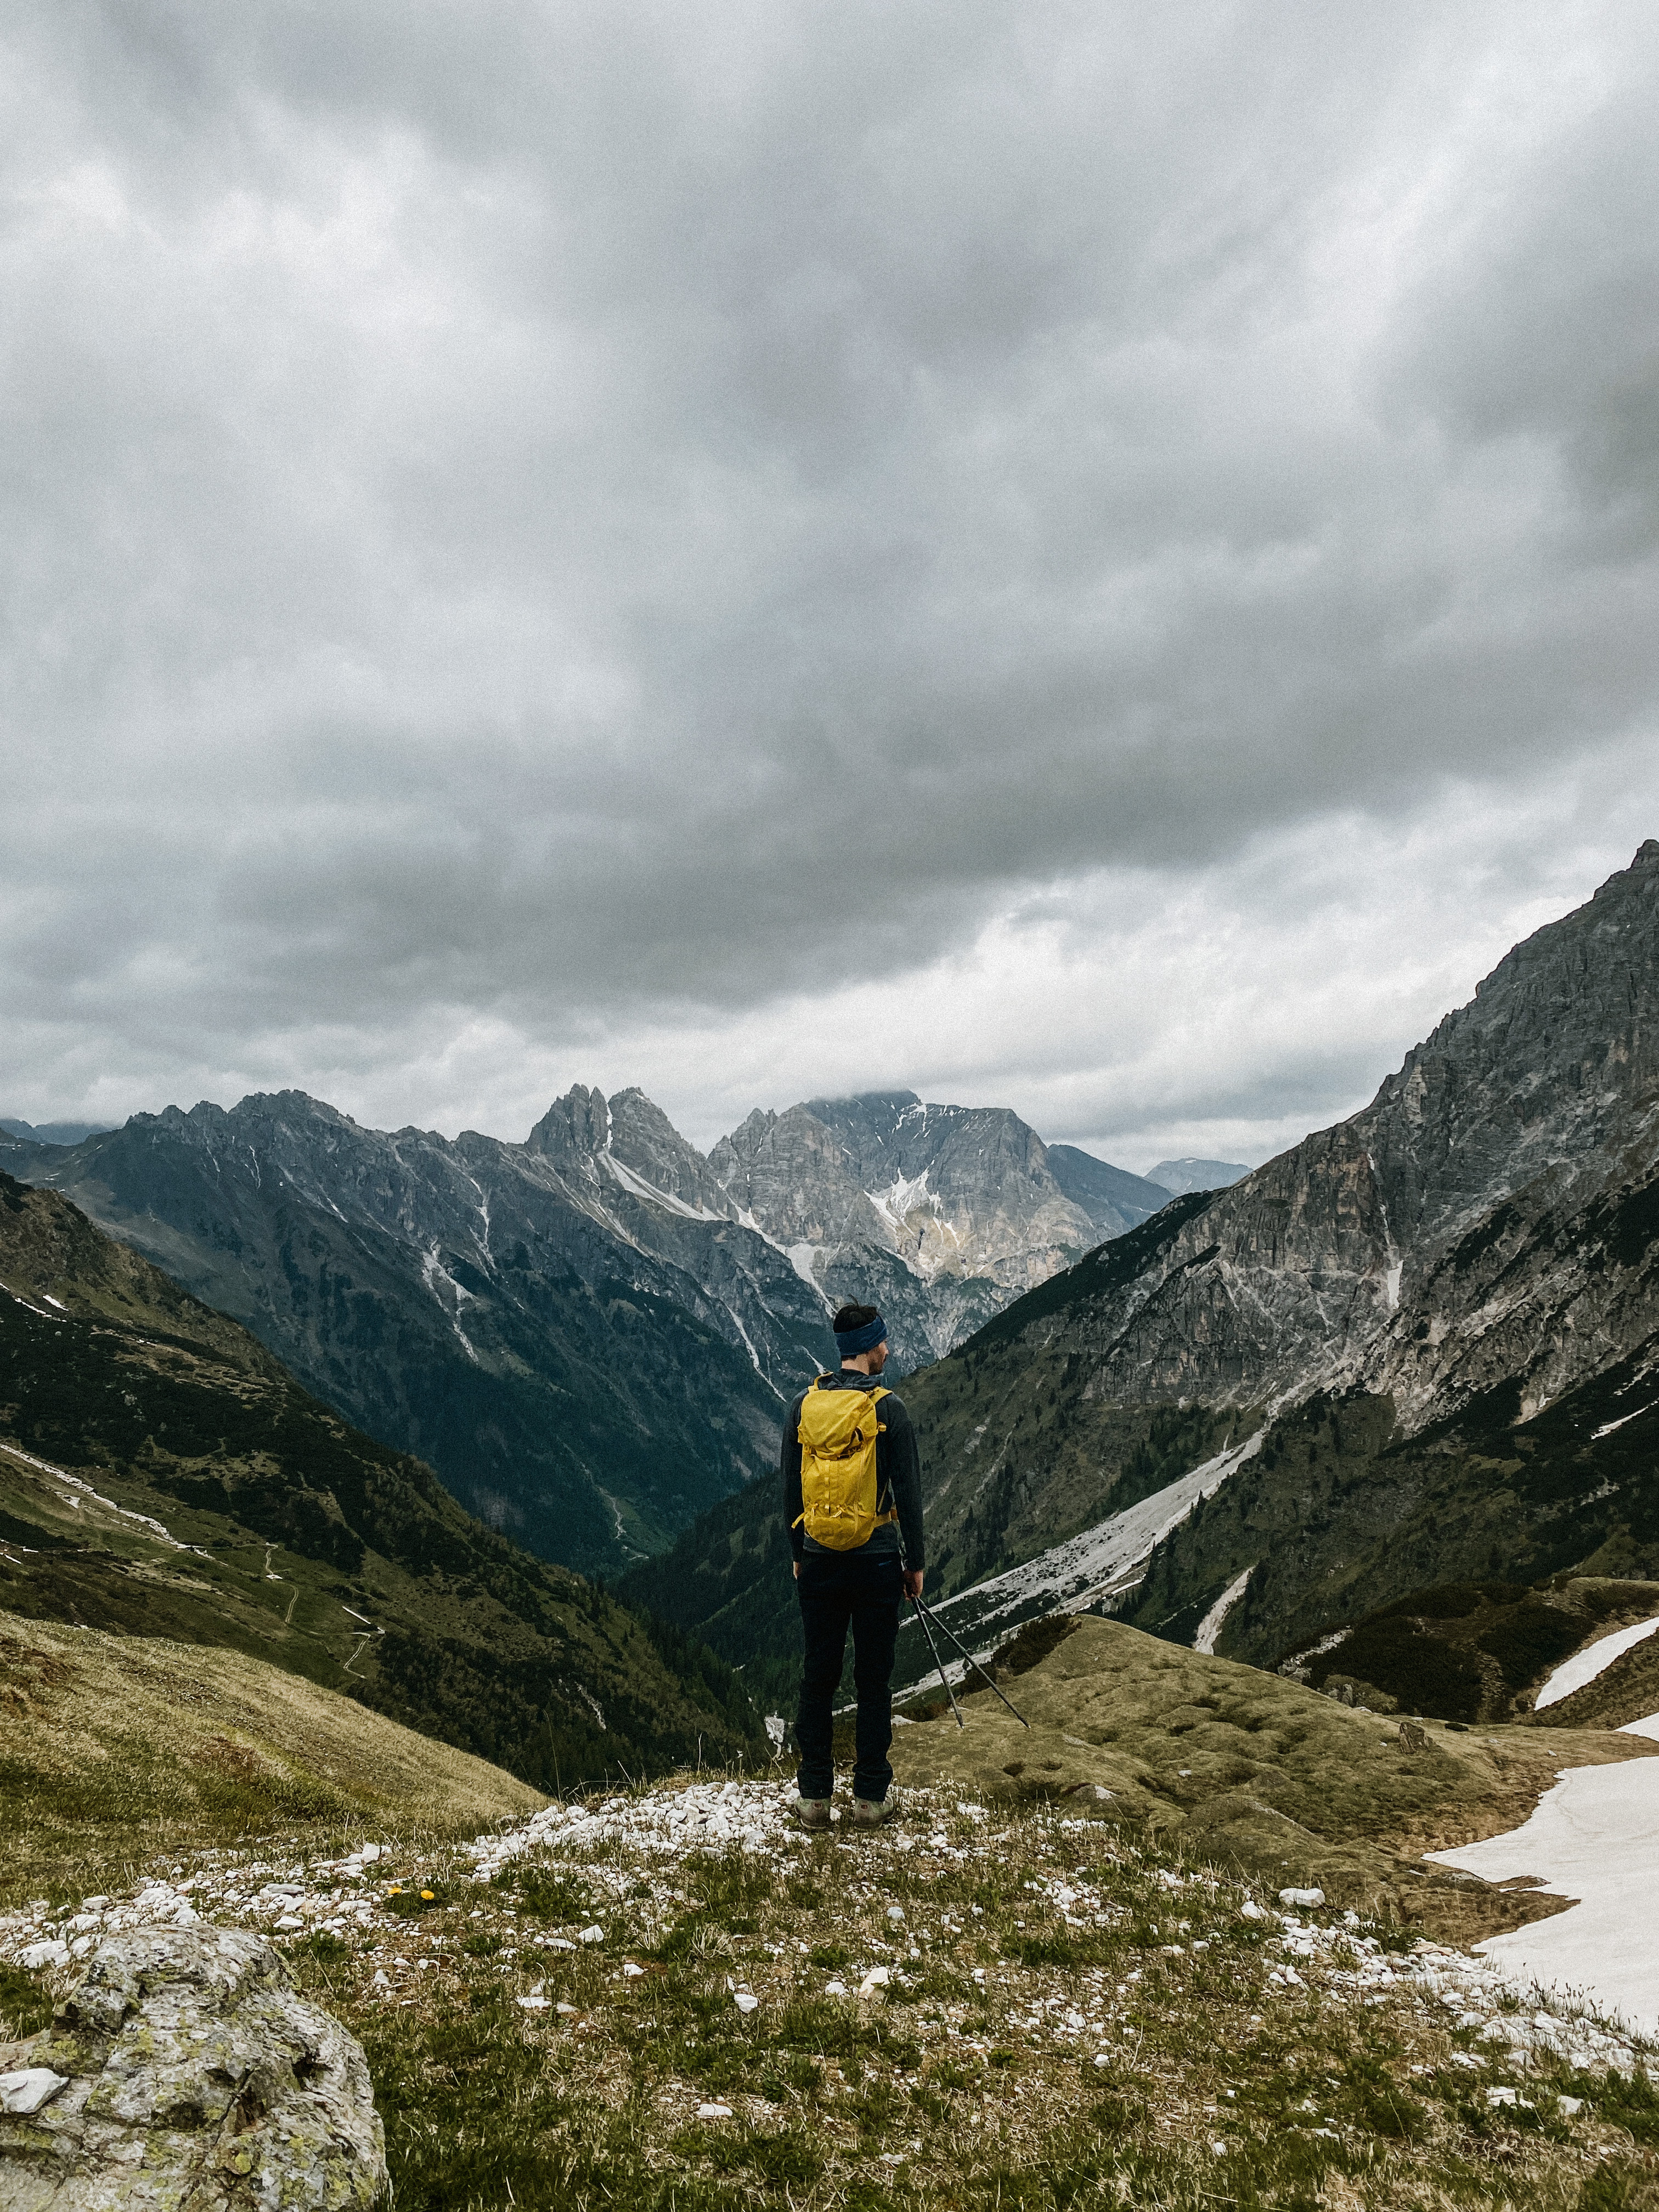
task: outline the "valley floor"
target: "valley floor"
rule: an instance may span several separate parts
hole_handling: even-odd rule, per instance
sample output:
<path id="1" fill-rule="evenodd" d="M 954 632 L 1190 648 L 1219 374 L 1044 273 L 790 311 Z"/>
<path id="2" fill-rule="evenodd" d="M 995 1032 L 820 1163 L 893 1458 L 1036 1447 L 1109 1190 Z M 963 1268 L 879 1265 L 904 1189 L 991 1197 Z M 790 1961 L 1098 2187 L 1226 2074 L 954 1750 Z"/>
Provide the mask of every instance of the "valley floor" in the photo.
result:
<path id="1" fill-rule="evenodd" d="M 647 1791 L 543 1810 L 466 1843 L 344 1833 L 173 1855 L 120 1894 L 63 1893 L 0 1912 L 0 2034 L 27 2035 L 107 1929 L 196 1917 L 270 1930 L 302 1983 L 364 2042 L 386 2128 L 399 2209 L 595 2205 L 702 2212 L 787 2202 L 798 2212 L 1100 2206 L 1522 2207 L 1589 2212 L 1659 2205 L 1659 2108 L 1647 2046 L 1581 2009 L 1515 1988 L 1494 1964 L 1264 1890 L 1054 1806 L 988 1806 L 948 1790 L 911 1793 L 904 1820 L 880 1834 L 801 1838 L 787 1826 L 788 1784 L 690 1778 Z"/>

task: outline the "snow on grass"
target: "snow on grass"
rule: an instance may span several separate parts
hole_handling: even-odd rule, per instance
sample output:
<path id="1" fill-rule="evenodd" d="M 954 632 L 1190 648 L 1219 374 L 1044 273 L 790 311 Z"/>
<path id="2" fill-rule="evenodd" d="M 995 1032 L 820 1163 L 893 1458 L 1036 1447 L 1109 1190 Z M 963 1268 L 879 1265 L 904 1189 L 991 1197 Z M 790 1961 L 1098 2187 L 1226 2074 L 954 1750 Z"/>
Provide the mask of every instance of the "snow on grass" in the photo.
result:
<path id="1" fill-rule="evenodd" d="M 1659 1616 L 1629 1626 L 1600 1639 L 1571 1656 L 1552 1673 L 1536 1697 L 1534 1710 L 1538 1711 L 1559 1702 L 1591 1682 L 1627 1651 L 1659 1631 Z"/>
<path id="2" fill-rule="evenodd" d="M 1565 1912 L 1488 1940 L 1479 1951 L 1506 1973 L 1567 1997 L 1589 2002 L 1644 2036 L 1659 2037 L 1659 1938 L 1651 1908 L 1659 1890 L 1659 1758 L 1579 1769 L 1565 1773 L 1519 1829 L 1459 1849 L 1428 1854 L 1429 1858 L 1496 1882 L 1530 1876 L 1574 1902 Z"/>

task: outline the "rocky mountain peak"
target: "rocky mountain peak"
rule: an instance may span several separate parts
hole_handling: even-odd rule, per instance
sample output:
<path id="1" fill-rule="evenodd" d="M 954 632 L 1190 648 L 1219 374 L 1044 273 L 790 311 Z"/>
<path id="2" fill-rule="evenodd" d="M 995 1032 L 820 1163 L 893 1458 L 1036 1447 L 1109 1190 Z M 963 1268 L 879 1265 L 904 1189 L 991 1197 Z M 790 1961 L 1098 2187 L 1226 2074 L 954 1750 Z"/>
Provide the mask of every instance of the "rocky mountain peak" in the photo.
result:
<path id="1" fill-rule="evenodd" d="M 574 1085 L 564 1097 L 555 1101 L 526 1139 L 526 1150 L 546 1156 L 557 1164 L 575 1166 L 605 1149 L 610 1139 L 610 1110 L 601 1090 Z"/>

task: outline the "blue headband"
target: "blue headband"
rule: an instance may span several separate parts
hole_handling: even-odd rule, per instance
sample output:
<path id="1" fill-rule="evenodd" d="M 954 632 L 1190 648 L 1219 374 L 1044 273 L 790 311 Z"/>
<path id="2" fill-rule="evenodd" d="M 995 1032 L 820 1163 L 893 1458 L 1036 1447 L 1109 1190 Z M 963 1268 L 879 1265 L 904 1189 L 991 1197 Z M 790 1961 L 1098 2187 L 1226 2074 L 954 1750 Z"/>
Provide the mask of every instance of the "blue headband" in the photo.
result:
<path id="1" fill-rule="evenodd" d="M 836 1334 L 839 1353 L 843 1360 L 854 1358 L 871 1351 L 885 1340 L 887 1331 L 884 1322 L 878 1314 L 872 1321 L 856 1329 Z"/>

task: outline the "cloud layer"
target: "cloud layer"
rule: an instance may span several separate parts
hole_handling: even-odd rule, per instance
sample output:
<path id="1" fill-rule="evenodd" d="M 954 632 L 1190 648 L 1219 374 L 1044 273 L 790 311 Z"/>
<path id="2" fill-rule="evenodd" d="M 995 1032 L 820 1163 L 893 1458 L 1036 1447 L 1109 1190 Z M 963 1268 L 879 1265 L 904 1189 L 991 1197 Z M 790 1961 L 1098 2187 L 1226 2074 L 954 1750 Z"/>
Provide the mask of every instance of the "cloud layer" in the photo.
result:
<path id="1" fill-rule="evenodd" d="M 1027 1104 L 1048 1132 L 1158 1150 L 1263 1148 L 1348 1105 L 1550 899 L 1570 904 L 1659 823 L 1655 527 L 1659 526 L 1657 20 L 1642 6 L 1296 9 L 676 4 L 608 12 L 542 4 L 52 5 L 9 15 L 0 234 L 7 463 L 0 480 L 0 946 L 7 1109 L 39 1118 L 295 1080 L 378 1119 L 516 1128 L 556 1079 L 641 1080 L 704 1137 L 735 1108 L 867 1079 Z M 882 1047 L 849 1052 L 827 994 L 854 973 L 890 977 Z"/>

